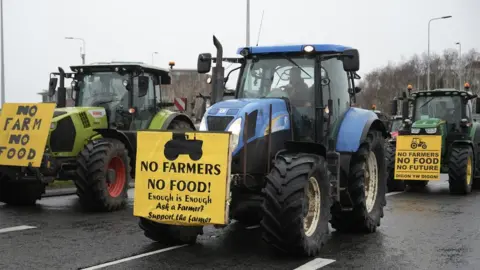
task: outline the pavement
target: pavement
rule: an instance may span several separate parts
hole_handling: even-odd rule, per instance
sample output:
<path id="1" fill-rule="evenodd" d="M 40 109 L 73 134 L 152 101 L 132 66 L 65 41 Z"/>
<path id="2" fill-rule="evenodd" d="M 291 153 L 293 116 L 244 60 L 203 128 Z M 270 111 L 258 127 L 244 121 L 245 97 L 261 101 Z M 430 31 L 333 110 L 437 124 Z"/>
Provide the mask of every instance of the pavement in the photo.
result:
<path id="1" fill-rule="evenodd" d="M 129 191 L 130 203 L 127 209 L 112 213 L 84 213 L 80 209 L 76 195 L 52 196 L 44 197 L 36 207 L 16 208 L 0 204 L 0 269 L 191 269 L 277 269 L 281 270 L 346 269 L 480 269 L 480 219 L 477 215 L 480 204 L 480 192 L 474 192 L 466 196 L 449 195 L 446 181 L 430 182 L 425 190 L 389 193 L 384 218 L 376 233 L 365 235 L 355 235 L 331 233 L 330 238 L 318 258 L 298 258 L 275 255 L 261 239 L 258 226 L 245 228 L 235 223 L 223 229 L 205 228 L 205 234 L 199 237 L 196 245 L 171 247 L 155 244 L 144 236 L 137 223 L 138 219 L 132 215 L 133 189 Z"/>

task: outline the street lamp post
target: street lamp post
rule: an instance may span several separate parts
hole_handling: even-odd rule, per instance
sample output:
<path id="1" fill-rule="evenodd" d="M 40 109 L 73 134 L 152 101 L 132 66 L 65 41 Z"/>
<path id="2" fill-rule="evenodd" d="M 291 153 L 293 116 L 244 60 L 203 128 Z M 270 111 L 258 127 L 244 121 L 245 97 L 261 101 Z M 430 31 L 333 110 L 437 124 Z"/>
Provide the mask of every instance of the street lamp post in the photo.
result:
<path id="1" fill-rule="evenodd" d="M 85 64 L 86 47 L 86 44 L 84 39 L 83 38 L 71 37 L 65 37 L 65 39 L 74 40 L 78 40 L 82 41 L 82 47 L 80 53 L 80 55 L 82 59 L 82 63 Z"/>
<path id="2" fill-rule="evenodd" d="M 446 16 L 434 18 L 430 19 L 428 23 L 428 56 L 427 63 L 428 61 L 427 68 L 427 90 L 430 90 L 430 23 L 435 20 L 447 19 L 453 17 L 449 15 L 450 16 Z"/>
<path id="3" fill-rule="evenodd" d="M 461 46 L 461 42 L 457 42 L 454 44 L 459 45 L 459 83 L 460 87 L 459 85 L 459 90 L 461 90 L 463 85 L 462 80 L 462 72 L 463 74 L 462 69 L 463 71 L 462 62 L 462 57 Z"/>
<path id="4" fill-rule="evenodd" d="M 154 65 L 154 55 L 159 53 L 157 52 L 152 52 L 152 57 L 151 55 L 152 59 L 152 65 Z"/>
<path id="5" fill-rule="evenodd" d="M 246 7 L 246 45 L 247 47 L 250 46 L 250 0 L 247 0 Z"/>
<path id="6" fill-rule="evenodd" d="M 1 38 L 0 44 L 1 48 L 0 57 L 1 67 L 0 65 L 1 71 L 1 105 L 2 109 L 5 102 L 5 83 L 4 54 L 4 30 L 3 32 L 4 27 L 3 8 L 3 0 L 0 0 L 0 13 L 1 19 L 0 17 L 1 22 L 0 31 L 0 40 Z"/>

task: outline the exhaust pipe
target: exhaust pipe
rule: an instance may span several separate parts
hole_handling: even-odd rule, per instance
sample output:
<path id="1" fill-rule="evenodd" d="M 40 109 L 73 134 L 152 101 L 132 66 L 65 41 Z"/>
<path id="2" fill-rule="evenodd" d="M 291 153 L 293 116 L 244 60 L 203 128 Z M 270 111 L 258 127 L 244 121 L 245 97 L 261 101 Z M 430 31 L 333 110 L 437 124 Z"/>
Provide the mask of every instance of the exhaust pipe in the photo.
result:
<path id="1" fill-rule="evenodd" d="M 212 88 L 211 101 L 210 99 L 211 105 L 212 105 L 219 101 L 223 99 L 224 87 L 224 67 L 222 66 L 223 52 L 223 48 L 219 40 L 214 36 L 213 37 L 213 42 L 217 50 L 216 62 L 216 66 L 212 68 Z"/>
<path id="2" fill-rule="evenodd" d="M 64 70 L 60 67 L 58 67 L 58 68 L 60 75 L 59 81 L 59 86 L 57 90 L 57 108 L 61 108 L 66 107 L 66 97 L 65 78 L 65 74 Z"/>

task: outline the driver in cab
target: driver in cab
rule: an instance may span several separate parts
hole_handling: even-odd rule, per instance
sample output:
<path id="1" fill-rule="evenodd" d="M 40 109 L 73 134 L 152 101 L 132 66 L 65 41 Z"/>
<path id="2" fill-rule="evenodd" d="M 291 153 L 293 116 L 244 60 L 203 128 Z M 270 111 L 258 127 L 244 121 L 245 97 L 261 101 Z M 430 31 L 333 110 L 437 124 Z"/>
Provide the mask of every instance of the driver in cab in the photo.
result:
<path id="1" fill-rule="evenodd" d="M 285 86 L 285 90 L 287 91 L 289 98 L 292 104 L 297 107 L 311 107 L 311 98 L 309 95 L 309 88 L 308 86 L 301 77 L 301 69 L 297 67 L 293 67 L 290 72 L 290 80 L 289 84 Z"/>

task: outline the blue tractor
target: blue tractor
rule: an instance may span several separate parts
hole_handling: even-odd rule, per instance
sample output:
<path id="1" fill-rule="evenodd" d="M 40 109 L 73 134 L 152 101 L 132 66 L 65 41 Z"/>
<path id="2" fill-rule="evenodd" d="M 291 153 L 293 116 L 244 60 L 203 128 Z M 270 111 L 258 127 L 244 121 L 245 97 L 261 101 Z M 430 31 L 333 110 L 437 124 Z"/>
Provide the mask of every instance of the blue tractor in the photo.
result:
<path id="1" fill-rule="evenodd" d="M 230 217 L 246 225 L 260 224 L 264 240 L 279 251 L 310 256 L 317 255 L 327 238 L 330 222 L 333 228 L 340 232 L 373 233 L 380 224 L 386 202 L 386 178 L 384 144 L 387 133 L 386 127 L 373 111 L 351 107 L 360 88 L 355 87 L 354 80 L 360 78 L 356 73 L 359 69 L 359 54 L 357 50 L 343 46 L 326 44 L 312 45 L 264 46 L 238 48 L 240 58 L 224 58 L 222 44 L 213 36 L 217 52 L 216 58 L 209 53 L 199 54 L 198 73 L 209 73 L 213 62 L 217 64 L 212 71 L 212 85 L 211 104 L 200 123 L 200 131 L 227 131 L 233 133 L 231 170 L 232 174 Z M 194 242 L 198 234 L 202 234 L 202 228 L 164 225 L 141 218 L 140 223 L 146 236 L 156 241 L 181 243 Z M 222 100 L 228 74 L 225 79 L 222 62 L 240 63 L 240 73 L 234 99 Z"/>

